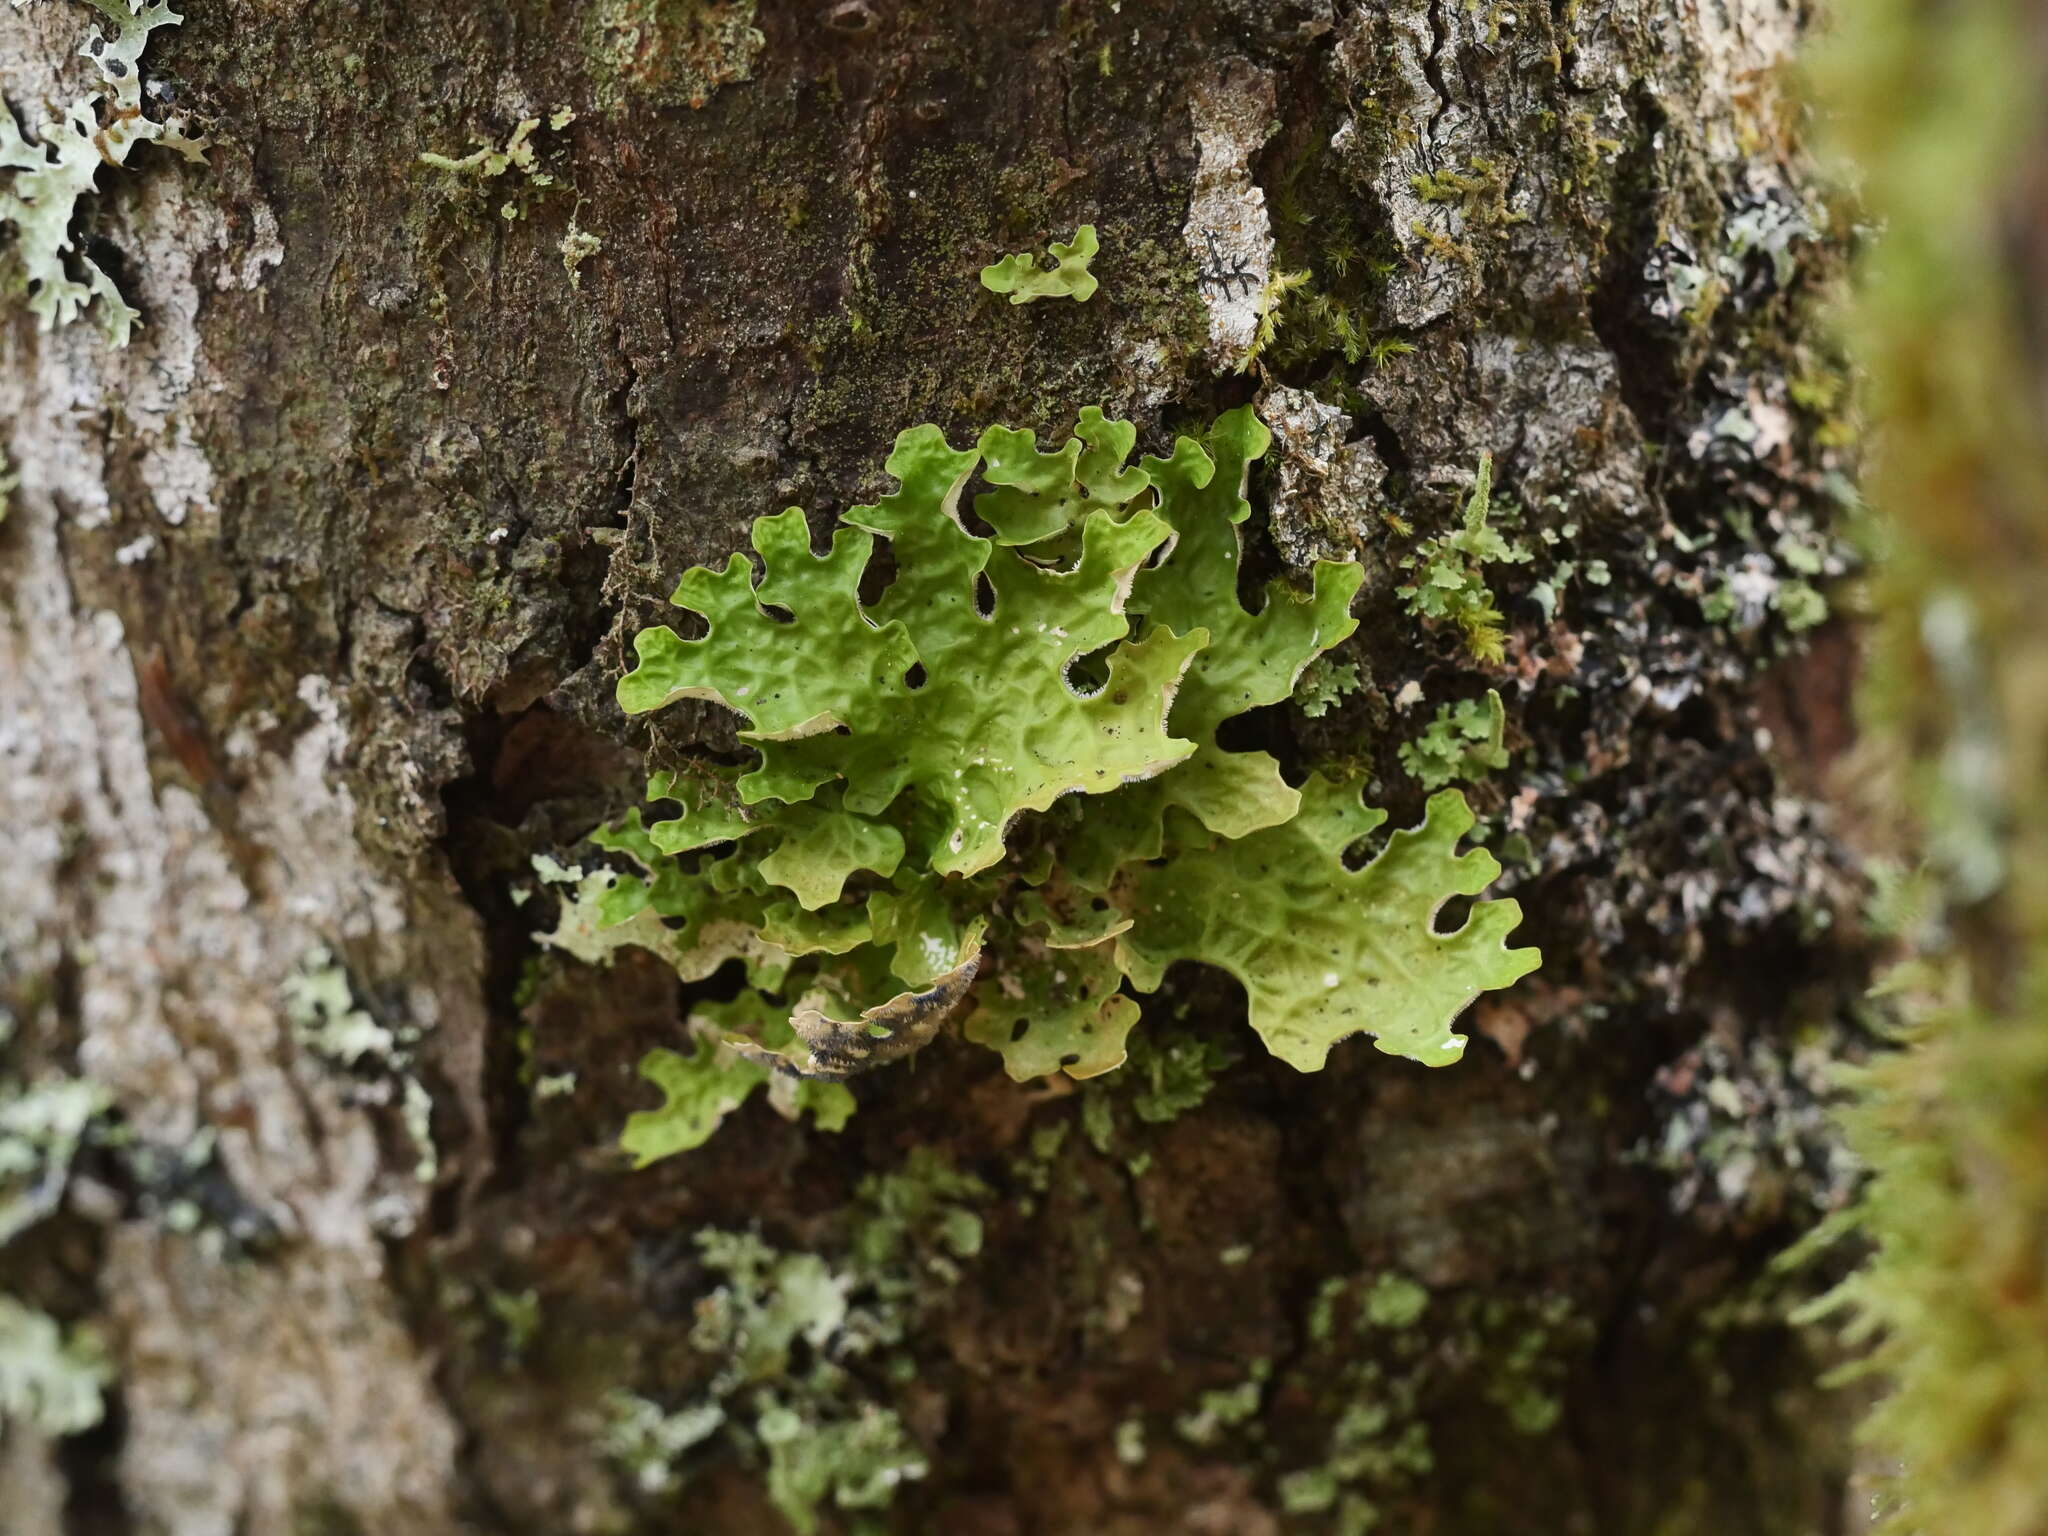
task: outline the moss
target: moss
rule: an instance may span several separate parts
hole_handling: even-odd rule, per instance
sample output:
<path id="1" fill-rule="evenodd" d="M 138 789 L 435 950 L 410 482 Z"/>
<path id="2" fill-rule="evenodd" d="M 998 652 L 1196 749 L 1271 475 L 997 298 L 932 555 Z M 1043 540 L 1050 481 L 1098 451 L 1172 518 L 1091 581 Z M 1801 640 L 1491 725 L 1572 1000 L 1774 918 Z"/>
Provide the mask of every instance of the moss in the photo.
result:
<path id="1" fill-rule="evenodd" d="M 2039 415 L 2041 363 L 2026 318 L 2038 283 L 2038 244 L 1996 235 L 2037 218 L 2043 121 L 2036 79 L 2039 45 L 2021 6 L 1993 0 L 1947 7 L 1938 17 L 1902 0 L 1872 0 L 1843 21 L 1821 66 L 1839 139 L 1863 167 L 1869 216 L 1887 227 L 1866 258 L 1849 329 L 1885 430 L 1872 484 L 1883 560 L 1874 589 L 1883 620 L 1861 702 L 1866 727 L 1884 749 L 1869 820 L 1893 839 L 1919 899 L 1901 912 L 1900 959 L 1880 988 L 1901 1048 L 1860 1075 L 1846 1128 L 1873 1175 L 1854 1219 L 1876 1253 L 1836 1294 L 1887 1387 L 1865 1430 L 1894 1472 L 1882 1497 L 1891 1531 L 2022 1536 L 2048 1527 L 2048 1291 L 2041 1282 L 2048 1202 L 2048 809 L 2048 734 L 2041 731 L 2048 618 L 2040 597 L 2048 556 L 2040 510 L 2048 500 L 2048 442 Z"/>

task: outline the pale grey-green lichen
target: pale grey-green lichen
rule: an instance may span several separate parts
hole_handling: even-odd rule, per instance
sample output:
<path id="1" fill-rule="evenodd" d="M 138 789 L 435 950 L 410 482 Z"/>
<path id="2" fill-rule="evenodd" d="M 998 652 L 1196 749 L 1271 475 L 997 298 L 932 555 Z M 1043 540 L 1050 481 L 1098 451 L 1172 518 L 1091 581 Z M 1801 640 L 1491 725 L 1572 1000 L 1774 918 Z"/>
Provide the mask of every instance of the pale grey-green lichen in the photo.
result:
<path id="1" fill-rule="evenodd" d="M 19 1423 L 51 1436 L 75 1434 L 99 1424 L 104 1412 L 104 1389 L 114 1375 L 96 1333 L 80 1326 L 66 1332 L 55 1319 L 0 1293 L 0 1430 Z"/>
<path id="2" fill-rule="evenodd" d="M 111 1095 L 101 1084 L 53 1072 L 30 1084 L 0 1072 L 0 1247 L 54 1211 L 63 1196 L 73 1159 L 97 1121 L 110 1107 Z M 8 1046 L 16 1027 L 12 1015 L 0 1007 L 0 1050 Z"/>
<path id="3" fill-rule="evenodd" d="M 395 1086 L 403 1124 L 417 1151 L 416 1176 L 422 1183 L 432 1183 L 439 1173 L 438 1153 L 431 1134 L 432 1097 L 413 1069 L 421 1030 L 410 1024 L 387 1028 L 358 1003 L 345 970 L 325 946 L 315 946 L 302 958 L 299 969 L 281 983 L 285 1012 L 299 1046 L 328 1065 L 361 1077 L 372 1074 L 380 1081 L 374 1089 L 366 1085 L 358 1095 L 365 1102 L 387 1102 Z"/>
<path id="4" fill-rule="evenodd" d="M 14 229 L 14 256 L 25 274 L 29 307 L 46 331 L 75 319 L 97 299 L 97 314 L 109 342 L 124 347 L 140 315 L 124 299 L 110 275 L 74 247 L 70 227 L 80 199 L 92 191 L 102 165 L 125 166 L 136 144 L 155 141 L 193 161 L 203 161 L 205 145 L 187 134 L 181 117 L 151 118 L 143 110 L 140 58 L 154 30 L 183 22 L 163 0 L 87 0 L 111 26 L 111 37 L 94 24 L 80 52 L 96 64 L 103 88 L 83 94 L 24 134 L 11 110 L 0 110 L 0 172 L 12 173 L 0 186 L 0 223 Z"/>

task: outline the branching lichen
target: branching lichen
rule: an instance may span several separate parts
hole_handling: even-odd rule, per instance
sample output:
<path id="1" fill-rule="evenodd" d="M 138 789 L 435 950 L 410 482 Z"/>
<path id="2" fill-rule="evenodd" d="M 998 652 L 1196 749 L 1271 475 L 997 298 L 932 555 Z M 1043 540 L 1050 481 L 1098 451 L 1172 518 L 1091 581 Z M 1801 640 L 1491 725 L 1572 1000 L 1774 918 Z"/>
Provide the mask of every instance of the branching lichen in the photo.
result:
<path id="1" fill-rule="evenodd" d="M 481 186 L 503 177 L 508 170 L 518 172 L 514 184 L 520 194 L 539 194 L 558 184 L 556 176 L 541 167 L 533 135 L 544 125 L 541 116 L 519 119 L 501 147 L 484 138 L 471 153 L 458 157 L 427 151 L 418 157 L 419 163 L 453 178 L 467 179 Z M 572 286 L 580 286 L 576 267 L 602 243 L 593 236 L 575 229 L 572 213 L 571 234 L 564 237 L 561 248 Z M 570 107 L 559 106 L 545 119 L 547 129 L 558 133 L 575 120 L 576 114 Z M 525 210 L 525 196 L 516 194 L 500 205 L 500 216 L 508 221 L 520 218 Z"/>
<path id="2" fill-rule="evenodd" d="M 1508 756 L 1504 743 L 1505 711 L 1497 691 L 1489 690 L 1484 700 L 1469 699 L 1441 706 L 1420 736 L 1401 745 L 1398 755 L 1404 769 L 1432 791 L 1458 780 L 1470 781 L 1507 766 Z"/>
<path id="3" fill-rule="evenodd" d="M 982 1244 L 982 1225 L 973 1207 L 989 1195 L 987 1188 L 928 1151 L 919 1151 L 897 1172 L 870 1177 L 861 1184 L 842 1256 L 779 1250 L 753 1233 L 706 1229 L 695 1234 L 701 1265 L 718 1281 L 697 1303 L 690 1343 L 718 1368 L 698 1395 L 672 1411 L 634 1393 L 614 1393 L 604 1446 L 649 1493 L 672 1491 L 689 1478 L 696 1449 L 722 1435 L 763 1468 L 769 1497 L 798 1532 L 810 1535 L 824 1506 L 856 1511 L 886 1507 L 900 1485 L 926 1475 L 926 1454 L 870 1379 L 878 1373 L 898 1378 L 915 1367 L 907 1348 L 922 1312 L 960 1281 Z"/>
<path id="4" fill-rule="evenodd" d="M 1459 528 L 1424 542 L 1409 561 L 1414 579 L 1397 590 L 1413 615 L 1456 626 L 1472 656 L 1485 663 L 1498 664 L 1504 657 L 1503 616 L 1486 581 L 1485 568 L 1489 563 L 1527 563 L 1533 556 L 1525 546 L 1509 541 L 1489 525 L 1492 487 L 1492 457 L 1488 453 L 1480 458 L 1475 484 Z"/>
<path id="5" fill-rule="evenodd" d="M 0 107 L 0 170 L 13 173 L 0 187 L 0 223 L 14 228 L 14 255 L 26 274 L 29 307 L 46 331 L 75 319 L 96 300 L 101 325 L 113 346 L 124 347 L 141 314 L 126 303 L 109 274 L 75 248 L 70 229 L 79 201 L 92 191 L 102 165 L 124 166 L 137 143 L 157 142 L 195 162 L 204 160 L 204 143 L 188 136 L 181 118 L 154 119 L 144 113 L 139 60 L 155 28 L 179 25 L 183 18 L 162 0 L 89 0 L 112 27 L 108 37 L 95 24 L 80 52 L 96 65 L 104 88 L 80 97 L 24 135 L 11 110 Z"/>

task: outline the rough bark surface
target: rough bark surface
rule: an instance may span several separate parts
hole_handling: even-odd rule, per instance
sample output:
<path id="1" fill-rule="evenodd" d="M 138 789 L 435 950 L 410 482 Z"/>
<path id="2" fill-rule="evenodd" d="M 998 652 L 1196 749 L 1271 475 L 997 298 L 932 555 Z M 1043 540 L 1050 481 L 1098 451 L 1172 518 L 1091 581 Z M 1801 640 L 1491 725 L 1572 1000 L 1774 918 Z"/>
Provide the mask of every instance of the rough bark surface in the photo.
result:
<path id="1" fill-rule="evenodd" d="M 28 1534 L 783 1530 L 746 1437 L 719 1435 L 678 1460 L 682 1492 L 654 1492 L 604 1448 L 617 1391 L 677 1408 L 717 1369 L 689 1341 L 710 1274 L 690 1234 L 754 1227 L 779 1248 L 842 1255 L 858 1182 L 932 1146 L 987 1182 L 980 1255 L 905 1305 L 910 1369 L 863 1382 L 922 1448 L 931 1470 L 877 1510 L 819 1509 L 821 1527 L 958 1533 L 1844 1530 L 1842 1421 L 1774 1307 L 1767 1257 L 1844 1190 L 1819 1114 L 1817 1063 L 1853 1047 L 1853 886 L 1816 796 L 1839 744 L 1845 646 L 1788 634 L 1790 546 L 1828 563 L 1839 380 L 1809 317 L 1840 256 L 1804 172 L 1783 74 L 1805 20 L 1793 0 L 817 4 L 194 0 L 145 63 L 214 141 L 204 169 L 145 151 L 82 210 L 77 230 L 145 317 L 129 349 L 0 313 L 0 439 L 21 480 L 0 530 L 0 1002 L 19 1027 L 0 1068 L 22 1083 L 64 1071 L 104 1084 L 130 1145 L 82 1155 L 60 1208 L 0 1254 L 5 1290 L 64 1320 L 99 1323 L 116 1365 L 107 1422 L 62 1443 L 11 1424 L 0 1453 L 0 1510 Z M 956 1038 L 858 1084 L 859 1113 L 836 1138 L 746 1108 L 703 1150 L 630 1174 L 615 1146 L 646 1048 L 676 1043 L 685 1000 L 659 966 L 536 958 L 528 865 L 636 800 L 645 763 L 739 748 L 720 710 L 690 704 L 629 724 L 609 698 L 629 641 L 689 564 L 723 562 L 753 516 L 796 502 L 824 515 L 874 494 L 895 432 L 930 419 L 959 443 L 993 420 L 1056 437 L 1086 403 L 1136 419 L 1149 449 L 1243 399 L 1300 419 L 1256 488 L 1255 564 L 1276 572 L 1329 544 L 1366 562 L 1357 693 L 1316 721 L 1279 709 L 1257 729 L 1295 770 L 1341 753 L 1374 763 L 1398 819 L 1420 807 L 1396 755 L 1440 702 L 1501 690 L 1516 762 L 1475 788 L 1547 966 L 1479 1014 L 1467 1061 L 1434 1074 L 1350 1042 L 1314 1077 L 1262 1059 L 1214 976 L 1176 975 L 1174 1036 L 1238 1052 L 1199 1107 L 1154 1124 L 1115 1076 L 1079 1094 L 1030 1093 Z M 1541 555 L 1498 579 L 1510 636 L 1496 667 L 1403 612 L 1401 555 L 1454 517 L 1483 450 Z M 326 1063 L 293 1034 L 287 985 L 324 948 L 373 1019 L 413 1040 L 405 1073 Z M 0 17 L 0 91 L 18 109 L 76 93 L 87 7 L 50 0 Z M 1094 301 L 1008 307 L 974 281 L 979 266 L 1087 223 L 1102 232 Z M 1429 1294 L 1402 1326 L 1320 1340 L 1318 1297 L 1350 1309 L 1391 1274 Z M 532 117 L 535 161 L 492 176 L 432 169 Z M 1271 273 L 1314 272 L 1253 368 L 1237 371 Z M 428 1096 L 433 1157 L 408 1130 L 406 1076 Z M 1312 427 L 1342 407 L 1335 470 Z"/>

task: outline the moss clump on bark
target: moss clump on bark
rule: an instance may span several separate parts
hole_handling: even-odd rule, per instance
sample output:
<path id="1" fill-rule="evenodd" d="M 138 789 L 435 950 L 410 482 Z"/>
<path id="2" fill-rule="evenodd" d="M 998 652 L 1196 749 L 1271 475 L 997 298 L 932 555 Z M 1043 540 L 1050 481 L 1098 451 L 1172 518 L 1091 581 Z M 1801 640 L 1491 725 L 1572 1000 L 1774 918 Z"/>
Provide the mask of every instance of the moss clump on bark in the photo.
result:
<path id="1" fill-rule="evenodd" d="M 1851 324 L 1885 428 L 1872 484 L 1879 502 L 1882 626 L 1863 706 L 1882 753 L 1875 809 L 1915 874 L 1898 886 L 1914 899 L 1894 904 L 1904 956 L 1879 990 L 1896 1014 L 1903 1048 L 1862 1074 L 1848 1128 L 1873 1177 L 1856 1217 L 1876 1253 L 1836 1294 L 1889 1386 L 1865 1430 L 1898 1469 L 1880 1499 L 1896 1532 L 2028 1536 L 2048 1526 L 2048 1298 L 2041 1277 L 2048 1222 L 2048 812 L 2039 788 L 2048 778 L 2048 617 L 2040 593 L 2048 562 L 2048 435 L 2040 416 L 2041 363 L 2027 317 L 2047 264 L 2037 172 L 2048 138 L 2042 107 L 2040 35 L 2021 5 L 1985 0 L 1935 11 L 1905 0 L 1874 0 L 1842 16 L 1823 69 L 1845 146 L 1861 164 L 1869 207 L 1886 228 L 1866 262 Z"/>

